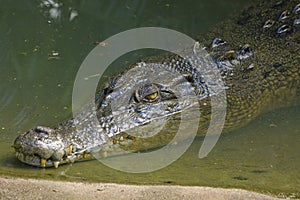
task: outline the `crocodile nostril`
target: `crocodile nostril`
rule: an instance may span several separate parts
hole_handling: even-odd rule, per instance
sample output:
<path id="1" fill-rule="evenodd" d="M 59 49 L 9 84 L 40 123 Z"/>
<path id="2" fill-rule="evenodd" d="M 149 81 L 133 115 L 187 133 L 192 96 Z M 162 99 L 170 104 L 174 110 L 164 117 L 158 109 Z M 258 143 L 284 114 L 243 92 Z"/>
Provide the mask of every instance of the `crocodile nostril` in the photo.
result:
<path id="1" fill-rule="evenodd" d="M 41 133 L 50 134 L 54 132 L 54 130 L 48 127 L 41 126 L 37 126 L 34 130 L 38 133 Z"/>

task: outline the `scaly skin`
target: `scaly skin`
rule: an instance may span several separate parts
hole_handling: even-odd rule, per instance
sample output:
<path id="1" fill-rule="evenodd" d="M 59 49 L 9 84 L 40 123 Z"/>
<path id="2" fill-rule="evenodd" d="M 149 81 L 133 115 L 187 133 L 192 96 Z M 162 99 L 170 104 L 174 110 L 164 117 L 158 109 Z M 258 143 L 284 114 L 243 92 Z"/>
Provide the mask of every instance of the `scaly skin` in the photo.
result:
<path id="1" fill-rule="evenodd" d="M 186 82 L 191 90 L 181 91 L 184 96 L 194 92 L 200 105 L 201 115 L 198 134 L 203 135 L 206 131 L 211 117 L 210 96 L 208 89 L 209 84 L 202 79 L 199 71 L 189 64 L 176 56 L 148 58 L 144 63 L 140 63 L 131 67 L 131 70 L 136 70 L 135 77 L 125 76 L 131 71 L 129 70 L 113 78 L 109 82 L 99 93 L 96 100 L 96 111 L 99 123 L 91 121 L 93 105 L 92 103 L 79 116 L 79 120 L 70 120 L 54 128 L 38 127 L 18 136 L 14 143 L 16 154 L 19 160 L 30 165 L 44 167 L 56 167 L 60 164 L 76 160 L 85 156 L 91 152 L 97 152 L 104 157 L 121 153 L 120 149 L 131 151 L 140 151 L 162 146 L 168 143 L 174 136 L 172 129 L 176 130 L 176 122 L 178 113 L 189 108 L 193 101 L 189 99 L 183 102 L 179 102 L 171 88 L 183 87 Z M 300 82 L 299 78 L 300 70 L 300 3 L 294 0 L 279 2 L 275 0 L 271 0 L 252 5 L 240 15 L 217 26 L 204 37 L 199 38 L 200 43 L 205 45 L 207 50 L 217 64 L 226 87 L 227 111 L 224 132 L 238 128 L 248 123 L 260 114 L 278 107 L 299 104 Z M 152 83 L 146 83 L 137 78 L 147 75 L 138 69 L 146 65 L 154 75 L 159 70 L 164 77 L 164 70 L 174 73 L 181 74 L 164 81 L 160 80 Z M 150 134 L 164 117 L 168 121 L 167 130 L 152 137 L 145 138 L 138 137 Z M 130 135 L 126 132 L 140 126 L 146 129 L 135 135 Z M 121 92 L 131 92 L 131 97 L 127 102 L 123 102 Z M 121 103 L 112 113 L 111 102 L 120 99 Z M 145 124 L 151 121 L 150 130 Z M 284 11 L 289 11 L 287 18 Z M 152 64 L 153 63 L 164 63 L 164 65 Z"/>

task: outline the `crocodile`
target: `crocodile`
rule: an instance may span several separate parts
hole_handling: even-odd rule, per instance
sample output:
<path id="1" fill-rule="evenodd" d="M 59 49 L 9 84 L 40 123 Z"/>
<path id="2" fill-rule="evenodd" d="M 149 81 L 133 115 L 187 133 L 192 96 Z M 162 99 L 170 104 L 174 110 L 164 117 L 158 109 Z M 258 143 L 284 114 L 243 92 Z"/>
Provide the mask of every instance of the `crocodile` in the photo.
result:
<path id="1" fill-rule="evenodd" d="M 109 79 L 108 83 L 99 90 L 93 103 L 88 105 L 79 115 L 81 120 L 72 119 L 53 127 L 38 126 L 18 136 L 13 144 L 17 157 L 20 161 L 29 165 L 41 167 L 57 167 L 61 164 L 71 162 L 85 158 L 93 151 L 98 152 L 103 157 L 119 154 L 118 149 L 134 152 L 151 150 L 166 145 L 174 136 L 170 130 L 177 129 L 178 115 L 189 108 L 192 101 L 188 97 L 181 103 L 171 89 L 175 86 L 183 86 L 196 97 L 196 101 L 201 105 L 200 112 L 198 135 L 205 135 L 211 116 L 211 97 L 215 94 L 208 91 L 209 84 L 196 68 L 200 66 L 191 65 L 192 60 L 187 61 L 176 54 L 151 57 L 135 64 L 129 69 Z M 217 66 L 225 86 L 227 106 L 225 123 L 222 134 L 244 126 L 261 114 L 279 107 L 295 105 L 299 105 L 300 80 L 300 3 L 295 0 L 282 1 L 274 0 L 254 2 L 233 18 L 229 19 L 214 27 L 204 36 L 199 37 L 198 41 L 209 54 Z M 139 76 L 125 76 L 132 70 L 137 69 L 135 73 L 142 73 L 138 68 L 146 66 L 154 72 L 165 71 L 181 75 L 163 81 L 159 79 L 150 83 L 139 80 Z M 155 127 L 161 128 L 161 122 L 166 120 L 170 124 L 164 127 L 167 131 L 157 131 Z M 112 101 L 119 98 L 122 104 L 113 108 Z M 124 91 L 129 92 L 129 98 L 125 101 L 121 100 Z M 91 113 L 95 111 L 98 121 L 94 122 Z M 139 127 L 145 128 L 139 136 Z M 143 134 L 150 134 L 151 137 L 143 137 Z M 152 131 L 160 133 L 155 135 L 151 135 Z M 147 124 L 152 124 L 149 129 Z M 83 126 L 82 130 L 77 128 Z"/>

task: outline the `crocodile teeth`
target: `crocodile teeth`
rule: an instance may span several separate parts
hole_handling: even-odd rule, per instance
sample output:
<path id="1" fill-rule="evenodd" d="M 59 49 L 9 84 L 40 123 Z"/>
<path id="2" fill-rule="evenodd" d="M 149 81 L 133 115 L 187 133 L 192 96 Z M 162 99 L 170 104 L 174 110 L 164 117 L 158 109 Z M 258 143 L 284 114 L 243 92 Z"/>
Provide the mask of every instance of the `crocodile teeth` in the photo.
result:
<path id="1" fill-rule="evenodd" d="M 60 163 L 59 161 L 54 161 L 53 164 L 55 168 L 59 168 L 58 167 Z"/>
<path id="2" fill-rule="evenodd" d="M 87 152 L 85 150 L 82 155 L 83 158 L 86 158 L 87 156 Z"/>
<path id="3" fill-rule="evenodd" d="M 40 160 L 40 165 L 41 167 L 45 167 L 46 165 L 46 159 L 42 158 Z"/>
<path id="4" fill-rule="evenodd" d="M 23 160 L 24 158 L 24 157 L 23 153 L 17 152 L 15 153 L 16 157 L 20 160 Z"/>
<path id="5" fill-rule="evenodd" d="M 72 143 L 71 145 L 69 145 L 67 153 L 68 155 L 72 155 L 73 147 Z"/>
<path id="6" fill-rule="evenodd" d="M 102 153 L 101 151 L 101 156 L 104 158 L 106 158 L 108 155 L 107 151 L 103 151 Z"/>

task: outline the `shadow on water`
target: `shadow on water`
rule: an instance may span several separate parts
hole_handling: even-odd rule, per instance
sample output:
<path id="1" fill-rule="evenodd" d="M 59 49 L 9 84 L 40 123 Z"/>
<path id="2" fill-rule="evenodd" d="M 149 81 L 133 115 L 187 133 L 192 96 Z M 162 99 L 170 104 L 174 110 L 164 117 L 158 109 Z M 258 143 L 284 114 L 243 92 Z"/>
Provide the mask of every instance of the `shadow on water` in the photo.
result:
<path id="1" fill-rule="evenodd" d="M 136 1 L 89 1 L 66 1 L 56 9 L 55 5 L 48 5 L 49 1 L 25 1 L 17 3 L 2 0 L 0 11 L 0 43 L 1 70 L 0 82 L 0 174 L 20 177 L 99 182 L 112 182 L 146 184 L 171 184 L 245 188 L 246 189 L 292 196 L 300 196 L 300 159 L 299 152 L 300 133 L 299 122 L 300 114 L 299 107 L 277 110 L 260 117 L 249 125 L 228 135 L 222 136 L 214 149 L 206 159 L 198 159 L 197 155 L 203 138 L 197 138 L 187 152 L 178 160 L 171 165 L 161 170 L 147 174 L 129 174 L 116 171 L 105 166 L 96 160 L 61 166 L 57 169 L 39 169 L 22 164 L 15 158 L 11 144 L 17 135 L 36 125 L 55 125 L 71 116 L 71 99 L 73 83 L 77 71 L 84 58 L 95 45 L 108 37 L 127 29 L 145 26 L 157 26 L 171 28 L 187 34 L 192 37 L 206 32 L 208 28 L 243 7 L 245 3 L 240 0 L 222 1 L 213 0 L 191 1 Z"/>

